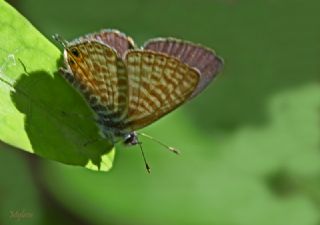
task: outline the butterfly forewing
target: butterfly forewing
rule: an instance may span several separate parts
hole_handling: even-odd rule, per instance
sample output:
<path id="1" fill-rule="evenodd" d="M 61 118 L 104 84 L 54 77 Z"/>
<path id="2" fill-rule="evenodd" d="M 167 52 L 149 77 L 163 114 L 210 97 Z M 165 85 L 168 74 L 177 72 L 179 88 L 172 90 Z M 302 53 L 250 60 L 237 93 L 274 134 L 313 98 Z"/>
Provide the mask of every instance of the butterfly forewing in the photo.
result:
<path id="1" fill-rule="evenodd" d="M 199 81 L 199 75 L 198 71 L 192 68 L 173 57 L 171 57 L 165 54 L 147 50 L 134 50 L 127 53 L 125 57 L 125 61 L 127 68 L 129 92 L 128 111 L 128 115 L 124 122 L 126 126 L 133 130 L 139 129 L 155 121 L 173 110 L 186 101 L 191 96 Z"/>
<path id="2" fill-rule="evenodd" d="M 95 41 L 84 41 L 84 42 L 68 46 L 66 49 L 65 56 L 73 76 L 74 76 L 74 84 L 87 100 L 91 106 L 98 114 L 111 115 L 117 115 L 119 120 L 127 114 L 128 88 L 127 82 L 126 68 L 123 61 L 117 55 L 113 49 L 102 43 Z"/>
<path id="3" fill-rule="evenodd" d="M 123 33 L 117 30 L 111 29 L 105 29 L 98 32 L 89 34 L 78 39 L 74 41 L 77 42 L 82 42 L 88 40 L 96 40 L 103 43 L 107 45 L 115 50 L 119 57 L 123 57 L 123 56 L 127 50 L 135 48 L 135 46 L 134 42 L 131 37 L 127 36 Z"/>
<path id="4" fill-rule="evenodd" d="M 222 69 L 223 61 L 216 55 L 214 51 L 210 49 L 197 44 L 172 38 L 157 38 L 147 41 L 144 45 L 144 49 L 163 53 L 175 57 L 184 63 L 198 70 L 200 75 L 200 81 L 191 97 L 192 98 L 194 97 L 202 91 L 218 73 Z"/>

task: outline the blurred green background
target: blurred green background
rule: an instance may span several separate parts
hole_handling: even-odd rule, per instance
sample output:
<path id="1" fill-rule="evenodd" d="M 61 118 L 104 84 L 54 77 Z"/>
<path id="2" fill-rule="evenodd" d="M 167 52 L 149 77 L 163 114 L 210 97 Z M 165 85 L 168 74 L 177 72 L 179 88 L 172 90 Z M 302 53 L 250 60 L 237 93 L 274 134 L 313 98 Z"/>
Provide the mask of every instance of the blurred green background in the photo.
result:
<path id="1" fill-rule="evenodd" d="M 49 225 L 53 224 L 140 225 L 176 225 L 180 224 L 219 225 L 320 225 L 320 19 L 319 14 L 320 2 L 316 0 L 211 0 L 170 0 L 154 1 L 140 0 L 98 1 L 71 0 L 67 1 L 31 0 L 18 1 L 11 0 L 10 3 L 50 39 L 52 34 L 59 33 L 69 40 L 84 34 L 106 28 L 116 28 L 131 36 L 139 45 L 150 38 L 161 36 L 173 36 L 200 43 L 215 49 L 217 53 L 225 59 L 225 70 L 206 91 L 194 100 L 144 130 L 148 133 L 182 150 L 180 158 L 167 152 L 160 146 L 147 140 L 143 140 L 145 150 L 153 170 L 151 176 L 146 173 L 138 148 L 125 149 L 119 144 L 113 169 L 109 172 L 96 172 L 80 167 L 74 167 L 43 159 L 12 148 L 4 144 L 0 144 L 0 225 L 16 224 Z M 10 211 L 22 211 L 32 214 L 32 218 L 18 220 L 10 218 Z"/>

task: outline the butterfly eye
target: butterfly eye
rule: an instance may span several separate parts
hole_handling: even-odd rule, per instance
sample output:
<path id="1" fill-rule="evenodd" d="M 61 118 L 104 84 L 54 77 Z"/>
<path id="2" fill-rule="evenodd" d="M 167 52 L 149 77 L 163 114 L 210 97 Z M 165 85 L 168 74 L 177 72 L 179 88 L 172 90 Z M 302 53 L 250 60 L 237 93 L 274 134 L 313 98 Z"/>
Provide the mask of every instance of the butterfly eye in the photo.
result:
<path id="1" fill-rule="evenodd" d="M 79 51 L 77 49 L 73 48 L 72 50 L 71 48 L 71 52 L 74 56 L 79 57 L 80 55 Z"/>

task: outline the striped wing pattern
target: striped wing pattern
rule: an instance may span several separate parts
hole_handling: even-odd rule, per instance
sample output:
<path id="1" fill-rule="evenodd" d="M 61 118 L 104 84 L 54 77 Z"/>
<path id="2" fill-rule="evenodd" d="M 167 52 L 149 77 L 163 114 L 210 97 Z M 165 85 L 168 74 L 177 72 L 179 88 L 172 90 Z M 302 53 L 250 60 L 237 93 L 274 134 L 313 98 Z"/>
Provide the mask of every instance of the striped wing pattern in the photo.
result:
<path id="1" fill-rule="evenodd" d="M 178 58 L 182 62 L 198 70 L 200 77 L 200 81 L 197 87 L 191 97 L 192 98 L 199 94 L 216 76 L 221 70 L 223 65 L 223 60 L 216 55 L 214 51 L 201 45 L 192 43 L 190 42 L 172 38 L 155 38 L 157 39 L 152 39 L 146 42 L 143 47 L 146 50 L 151 50 L 156 52 L 160 52 Z"/>
<path id="2" fill-rule="evenodd" d="M 114 50 L 106 45 L 96 41 L 84 41 L 84 42 L 68 46 L 65 52 L 65 57 L 70 68 L 71 74 L 73 79 L 68 79 L 79 90 L 97 114 L 101 116 L 105 115 L 110 117 L 114 120 L 120 120 L 127 114 L 128 96 L 128 81 L 126 72 L 126 68 L 123 61 L 119 58 Z"/>
<path id="3" fill-rule="evenodd" d="M 157 120 L 200 93 L 213 79 L 222 68 L 223 62 L 212 50 L 192 43 L 171 38 L 165 39 L 152 39 L 144 44 L 143 49 L 137 49 L 131 38 L 116 30 L 103 30 L 98 33 L 92 33 L 68 43 L 65 47 L 64 56 L 67 68 L 63 75 L 85 98 L 91 107 L 99 117 L 99 122 L 106 131 L 113 133 L 117 132 L 115 136 L 142 128 Z"/>
<path id="4" fill-rule="evenodd" d="M 136 50 L 134 51 L 129 51 L 125 57 L 125 62 L 127 67 L 129 92 L 128 116 L 124 121 L 125 125 L 133 130 L 139 129 L 155 121 L 173 110 L 186 101 L 192 94 L 199 81 L 199 75 L 197 71 L 183 63 L 177 59 L 164 54 L 152 51 L 140 50 Z"/>

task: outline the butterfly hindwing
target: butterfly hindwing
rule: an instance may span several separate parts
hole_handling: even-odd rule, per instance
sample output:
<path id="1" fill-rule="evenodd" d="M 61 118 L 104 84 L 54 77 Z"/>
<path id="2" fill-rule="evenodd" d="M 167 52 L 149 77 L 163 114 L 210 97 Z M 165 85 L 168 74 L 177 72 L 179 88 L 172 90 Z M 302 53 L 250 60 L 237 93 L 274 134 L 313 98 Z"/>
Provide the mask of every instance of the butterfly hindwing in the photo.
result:
<path id="1" fill-rule="evenodd" d="M 165 54 L 147 50 L 134 50 L 128 52 L 125 56 L 125 62 L 127 67 L 129 92 L 128 111 L 128 115 L 124 122 L 125 125 L 133 130 L 139 129 L 146 126 L 170 112 L 186 101 L 191 96 L 199 81 L 199 72 L 178 60 Z"/>
<path id="2" fill-rule="evenodd" d="M 160 52 L 176 58 L 182 62 L 198 70 L 200 75 L 200 81 L 197 87 L 191 97 L 192 98 L 198 94 L 215 78 L 218 73 L 222 68 L 223 64 L 223 60 L 215 54 L 213 50 L 200 45 L 185 41 L 173 38 L 155 38 L 157 39 L 152 39 L 146 42 L 143 47 L 146 50 L 151 50 L 156 52 Z"/>

